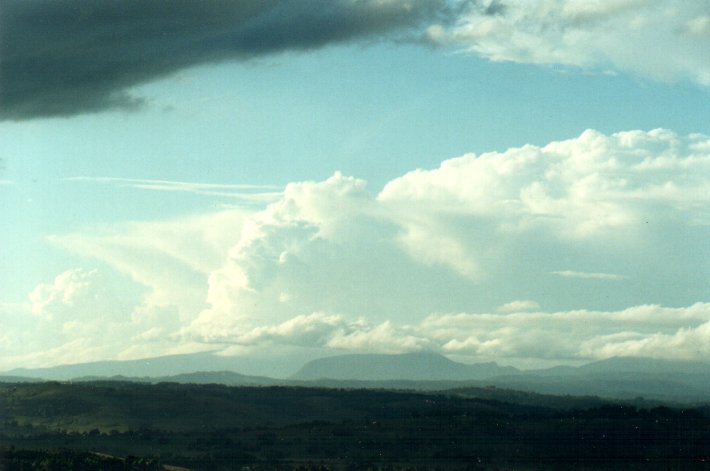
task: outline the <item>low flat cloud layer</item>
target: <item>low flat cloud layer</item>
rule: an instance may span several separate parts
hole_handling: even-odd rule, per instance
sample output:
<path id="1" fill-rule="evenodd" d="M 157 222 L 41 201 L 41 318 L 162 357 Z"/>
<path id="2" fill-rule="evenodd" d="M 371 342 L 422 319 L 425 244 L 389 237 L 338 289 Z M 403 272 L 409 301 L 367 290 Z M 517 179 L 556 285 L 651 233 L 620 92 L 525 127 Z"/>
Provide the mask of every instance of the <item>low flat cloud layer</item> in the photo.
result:
<path id="1" fill-rule="evenodd" d="M 72 351 L 77 360 L 98 357 L 132 357 L 221 347 L 234 351 L 271 345 L 358 351 L 395 352 L 425 350 L 503 361 L 575 361 L 629 355 L 703 359 L 710 351 L 710 310 L 707 297 L 710 224 L 710 137 L 699 134 L 683 136 L 662 129 L 605 135 L 591 130 L 574 139 L 450 159 L 434 169 L 413 171 L 389 182 L 378 194 L 371 194 L 363 180 L 338 174 L 324 181 L 290 183 L 277 201 L 260 210 L 237 209 L 176 220 L 134 223 L 52 237 L 57 246 L 103 262 L 100 269 L 73 268 L 33 290 L 26 306 L 0 306 L 1 332 L 22 331 L 26 322 L 39 322 L 48 337 L 17 346 L 23 335 L 0 338 L 5 352 L 28 351 L 7 361 L 30 362 Z M 116 336 L 86 335 L 86 330 L 122 333 Z"/>
<path id="2" fill-rule="evenodd" d="M 451 12 L 445 0 L 362 0 L 319 0 L 297 1 L 271 0 L 212 0 L 208 1 L 182 0 L 167 2 L 151 0 L 100 1 L 86 0 L 8 0 L 3 2 L 0 18 L 0 119 L 19 120 L 45 116 L 66 116 L 115 108 L 132 109 L 142 105 L 143 98 L 131 95 L 130 88 L 191 66 L 233 59 L 246 59 L 281 51 L 313 49 L 334 43 L 362 38 L 375 38 L 419 25 L 426 19 L 445 20 Z"/>

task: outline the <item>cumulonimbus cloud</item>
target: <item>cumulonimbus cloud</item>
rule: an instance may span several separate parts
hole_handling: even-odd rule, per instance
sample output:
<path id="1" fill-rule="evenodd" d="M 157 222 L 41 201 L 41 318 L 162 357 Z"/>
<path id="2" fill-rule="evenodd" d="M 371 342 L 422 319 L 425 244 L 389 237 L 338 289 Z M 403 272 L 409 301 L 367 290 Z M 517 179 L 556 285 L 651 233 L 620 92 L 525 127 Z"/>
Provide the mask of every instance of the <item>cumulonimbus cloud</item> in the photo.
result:
<path id="1" fill-rule="evenodd" d="M 52 238 L 59 246 L 102 261 L 130 277 L 147 292 L 129 321 L 152 318 L 145 312 L 169 312 L 173 322 L 170 333 L 147 321 L 129 330 L 145 352 L 157 343 L 243 347 L 271 345 L 309 346 L 354 351 L 403 351 L 426 349 L 479 358 L 586 359 L 625 354 L 693 358 L 708 353 L 710 316 L 707 301 L 710 217 L 710 137 L 697 134 L 681 136 L 663 129 L 605 134 L 590 130 L 569 140 L 450 159 L 433 169 L 412 171 L 389 182 L 378 194 L 369 192 L 365 181 L 338 173 L 323 181 L 289 183 L 277 201 L 259 210 L 235 210 L 172 221 L 136 223 Z M 64 301 L 87 307 L 80 295 L 101 292 L 86 288 L 88 281 L 101 281 L 90 272 L 72 271 L 39 288 L 33 296 L 37 312 L 55 313 L 67 326 L 66 336 L 75 331 Z"/>
<path id="2" fill-rule="evenodd" d="M 286 188 L 283 199 L 251 218 L 223 266 L 209 275 L 208 309 L 202 312 L 188 330 L 211 341 L 226 340 L 263 325 L 277 325 L 299 315 L 317 312 L 336 313 L 350 319 L 360 316 L 406 324 L 433 312 L 476 311 L 510 303 L 505 311 L 522 309 L 510 299 L 528 299 L 526 309 L 553 304 L 566 307 L 617 306 L 651 303 L 692 303 L 704 298 L 707 281 L 706 269 L 698 260 L 698 253 L 708 253 L 705 242 L 710 224 L 707 188 L 710 163 L 708 137 L 697 135 L 683 137 L 666 130 L 624 132 L 609 136 L 591 130 L 574 139 L 480 155 L 468 155 L 443 162 L 438 169 L 414 171 L 392 181 L 376 196 L 366 192 L 365 182 L 338 174 L 323 182 L 293 183 Z M 494 302 L 484 306 L 480 299 L 489 299 Z M 671 281 L 685 279 L 683 287 Z"/>
<path id="3" fill-rule="evenodd" d="M 342 41 L 383 36 L 420 24 L 425 20 L 451 15 L 446 0 L 315 0 L 301 1 L 279 0 L 213 0 L 206 2 L 195 0 L 160 1 L 128 0 L 117 2 L 85 0 L 8 0 L 3 2 L 0 20 L 0 119 L 19 120 L 45 116 L 66 116 L 115 108 L 129 109 L 141 106 L 142 98 L 129 94 L 130 87 L 153 80 L 187 67 L 233 59 L 246 59 L 282 51 L 311 49 Z"/>

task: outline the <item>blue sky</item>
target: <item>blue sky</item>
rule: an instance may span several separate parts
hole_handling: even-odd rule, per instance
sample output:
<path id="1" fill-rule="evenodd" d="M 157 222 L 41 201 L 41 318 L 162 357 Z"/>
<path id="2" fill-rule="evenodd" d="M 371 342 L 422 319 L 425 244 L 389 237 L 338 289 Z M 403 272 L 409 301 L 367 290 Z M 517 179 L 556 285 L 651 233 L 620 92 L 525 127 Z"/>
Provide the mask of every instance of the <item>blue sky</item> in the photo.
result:
<path id="1" fill-rule="evenodd" d="M 707 193 L 710 157 L 710 12 L 704 2 L 599 1 L 539 0 L 532 2 L 341 1 L 324 14 L 332 32 L 303 4 L 270 3 L 255 7 L 258 21 L 228 34 L 237 45 L 214 60 L 211 42 L 200 40 L 180 51 L 145 34 L 142 59 L 117 66 L 106 60 L 107 76 L 88 73 L 107 53 L 59 41 L 45 71 L 29 80 L 35 91 L 26 93 L 19 70 L 50 28 L 19 33 L 22 15 L 8 15 L 6 31 L 18 31 L 0 53 L 11 67 L 0 108 L 0 210 L 6 228 L 1 237 L 0 342 L 4 368 L 218 349 L 227 355 L 278 355 L 300 349 L 322 353 L 434 350 L 469 361 L 490 360 L 519 365 L 581 362 L 620 354 L 696 358 L 705 354 L 704 337 L 710 330 Z M 76 23 L 69 3 L 58 18 L 92 39 L 132 24 L 121 17 Z M 224 2 L 218 11 L 226 31 L 248 14 Z M 171 14 L 130 2 L 126 5 L 158 25 Z M 119 36 L 101 47 L 119 54 L 134 37 Z M 13 2 L 10 9 L 40 19 L 47 11 Z M 73 61 L 88 72 L 86 82 L 66 70 Z M 174 61 L 150 54 L 157 46 Z M 189 42 L 190 29 L 171 40 Z"/>

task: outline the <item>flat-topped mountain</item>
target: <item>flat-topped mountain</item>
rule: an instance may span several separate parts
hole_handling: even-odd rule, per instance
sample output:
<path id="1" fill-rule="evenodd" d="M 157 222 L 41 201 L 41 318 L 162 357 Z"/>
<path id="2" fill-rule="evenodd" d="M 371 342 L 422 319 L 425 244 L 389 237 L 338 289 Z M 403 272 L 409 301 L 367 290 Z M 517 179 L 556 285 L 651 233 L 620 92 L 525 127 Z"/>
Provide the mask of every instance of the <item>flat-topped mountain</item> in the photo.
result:
<path id="1" fill-rule="evenodd" d="M 307 363 L 290 378 L 301 380 L 310 380 L 325 379 L 370 381 L 397 380 L 433 381 L 450 380 L 460 381 L 484 379 L 498 376 L 515 374 L 520 371 L 512 367 L 502 367 L 493 362 L 488 363 L 468 364 L 458 363 L 438 354 L 429 352 L 419 352 L 393 355 L 389 354 L 363 354 L 343 355 L 318 359 Z"/>

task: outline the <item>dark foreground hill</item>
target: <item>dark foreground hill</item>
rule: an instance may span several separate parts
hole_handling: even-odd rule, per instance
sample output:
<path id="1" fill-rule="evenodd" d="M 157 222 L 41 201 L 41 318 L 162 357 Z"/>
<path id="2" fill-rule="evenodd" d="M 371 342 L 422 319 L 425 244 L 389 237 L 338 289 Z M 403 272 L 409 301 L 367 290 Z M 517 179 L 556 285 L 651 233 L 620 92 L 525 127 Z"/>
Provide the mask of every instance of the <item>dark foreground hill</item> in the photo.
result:
<path id="1" fill-rule="evenodd" d="M 510 469 L 705 469 L 710 458 L 710 420 L 706 408 L 678 409 L 660 406 L 643 407 L 591 398 L 558 398 L 504 390 L 471 388 L 447 393 L 434 393 L 283 387 L 230 387 L 219 385 L 144 384 L 115 382 L 73 383 L 0 384 L 0 469 L 52 469 L 50 463 L 65 463 L 69 469 L 103 469 L 172 469 L 176 466 L 198 470 L 257 469 Z"/>

